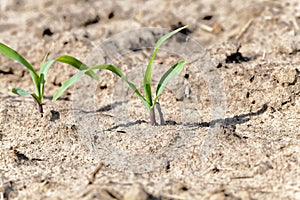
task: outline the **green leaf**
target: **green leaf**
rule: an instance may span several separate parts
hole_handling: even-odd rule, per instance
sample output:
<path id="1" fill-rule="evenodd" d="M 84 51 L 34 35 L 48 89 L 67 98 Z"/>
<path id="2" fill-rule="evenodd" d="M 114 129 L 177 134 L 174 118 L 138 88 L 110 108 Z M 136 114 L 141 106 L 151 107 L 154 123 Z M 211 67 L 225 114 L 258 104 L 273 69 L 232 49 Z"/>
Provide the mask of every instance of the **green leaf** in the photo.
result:
<path id="1" fill-rule="evenodd" d="M 42 103 L 42 97 L 35 95 L 37 94 L 32 93 L 31 95 L 38 104 L 41 105 Z"/>
<path id="2" fill-rule="evenodd" d="M 77 59 L 71 56 L 65 55 L 61 56 L 60 56 L 56 58 L 56 61 L 71 65 L 72 66 L 80 70 L 83 70 L 88 69 L 88 66 L 83 63 Z M 99 78 L 96 73 L 95 73 L 92 71 L 88 71 L 85 73 L 94 79 L 97 80 L 99 80 Z"/>
<path id="3" fill-rule="evenodd" d="M 44 92 L 45 78 L 44 74 L 41 74 L 40 77 L 40 88 L 39 92 L 41 93 L 38 94 L 38 98 L 41 103 L 43 100 Z"/>
<path id="4" fill-rule="evenodd" d="M 41 69 L 42 67 L 45 63 L 49 55 L 49 52 L 48 52 L 44 55 L 40 69 L 40 73 L 41 73 Z"/>
<path id="5" fill-rule="evenodd" d="M 33 94 L 30 92 L 28 92 L 22 89 L 17 88 L 13 88 L 12 91 L 14 93 L 20 96 L 25 96 Z"/>
<path id="6" fill-rule="evenodd" d="M 28 92 L 22 89 L 17 88 L 13 88 L 12 91 L 14 93 L 20 96 L 24 96 L 31 95 L 35 101 L 39 104 L 42 104 L 42 102 L 39 97 L 35 94 L 30 92 Z"/>
<path id="7" fill-rule="evenodd" d="M 44 87 L 46 80 L 47 74 L 49 69 L 55 61 L 56 60 L 49 60 L 46 62 L 44 61 L 40 69 L 39 75 L 40 79 L 40 94 L 39 94 L 41 101 L 42 101 L 44 94 Z"/>
<path id="8" fill-rule="evenodd" d="M 16 61 L 20 63 L 26 67 L 29 71 L 30 73 L 35 86 L 36 92 L 39 93 L 39 77 L 34 69 L 31 64 L 19 54 L 19 53 L 7 46 L 2 43 L 0 43 L 0 53 L 1 53 L 12 60 Z"/>
<path id="9" fill-rule="evenodd" d="M 65 82 L 63 84 L 57 91 L 54 95 L 52 99 L 52 101 L 56 101 L 62 94 L 66 89 L 70 87 L 73 83 L 83 75 L 86 73 L 86 70 L 82 70 L 80 71 L 74 75 L 69 79 Z"/>
<path id="10" fill-rule="evenodd" d="M 158 84 L 156 91 L 156 97 L 155 97 L 153 105 L 155 105 L 158 98 L 160 94 L 161 94 L 168 83 L 168 82 L 174 78 L 179 75 L 183 68 L 185 64 L 185 61 L 180 61 L 174 65 L 163 75 Z"/>
<path id="11" fill-rule="evenodd" d="M 148 110 L 150 110 L 150 105 L 142 95 L 133 83 L 129 81 L 126 77 L 121 71 L 121 70 L 116 67 L 112 65 L 98 65 L 100 66 L 96 66 L 89 68 L 89 70 L 100 69 L 105 69 L 110 71 L 114 73 L 125 81 L 129 86 L 137 95 L 142 101 L 144 105 L 145 105 Z"/>
<path id="12" fill-rule="evenodd" d="M 183 26 L 183 27 L 177 29 L 165 35 L 158 40 L 154 48 L 154 50 L 147 66 L 143 81 L 143 86 L 145 93 L 147 102 L 152 106 L 153 105 L 152 98 L 151 85 L 151 81 L 152 67 L 153 61 L 160 47 L 164 42 L 175 34 L 184 29 L 188 27 L 187 26 Z"/>
<path id="13" fill-rule="evenodd" d="M 55 61 L 56 60 L 48 60 L 48 61 L 43 63 L 40 69 L 39 75 L 44 74 L 44 77 L 47 77 L 47 74 L 49 69 Z"/>
<path id="14" fill-rule="evenodd" d="M 145 99 L 138 90 L 134 84 L 130 82 L 118 68 L 112 65 L 106 64 L 102 64 L 104 65 L 97 65 L 81 71 L 77 73 L 63 84 L 55 94 L 53 97 L 52 101 L 53 101 L 57 100 L 62 93 L 85 73 L 88 72 L 90 72 L 97 69 L 105 69 L 110 71 L 114 73 L 123 79 L 129 86 L 138 96 L 142 101 L 148 110 L 150 107 L 147 103 Z"/>

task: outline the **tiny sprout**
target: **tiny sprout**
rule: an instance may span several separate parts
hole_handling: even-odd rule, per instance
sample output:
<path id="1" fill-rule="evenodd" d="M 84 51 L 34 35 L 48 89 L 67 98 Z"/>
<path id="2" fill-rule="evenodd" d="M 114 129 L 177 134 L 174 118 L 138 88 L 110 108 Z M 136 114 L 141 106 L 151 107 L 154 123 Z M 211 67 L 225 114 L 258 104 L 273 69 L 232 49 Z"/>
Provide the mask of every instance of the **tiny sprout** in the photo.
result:
<path id="1" fill-rule="evenodd" d="M 129 81 L 119 68 L 109 64 L 96 65 L 80 71 L 64 83 L 63 84 L 53 97 L 53 101 L 57 100 L 58 97 L 72 84 L 77 80 L 85 73 L 87 73 L 97 69 L 105 69 L 110 71 L 114 73 L 125 81 L 129 86 L 142 101 L 149 113 L 150 123 L 152 125 L 156 125 L 155 113 L 154 109 L 156 104 L 157 104 L 158 98 L 162 93 L 168 82 L 180 74 L 185 64 L 185 61 L 180 61 L 172 66 L 161 78 L 157 86 L 155 96 L 154 98 L 152 97 L 151 84 L 152 67 L 153 61 L 161 45 L 167 40 L 175 34 L 184 29 L 188 26 L 184 26 L 173 31 L 161 37 L 157 42 L 154 48 L 152 55 L 149 60 L 142 84 L 145 95 L 144 97 L 133 83 Z M 82 64 L 85 66 L 87 65 Z"/>
<path id="2" fill-rule="evenodd" d="M 83 65 L 74 58 L 69 56 L 63 56 L 59 57 L 55 60 L 51 59 L 52 60 L 47 60 L 49 53 L 46 54 L 43 59 L 39 72 L 37 72 L 29 62 L 16 51 L 14 50 L 2 43 L 0 43 L 0 53 L 3 53 L 2 54 L 10 59 L 18 62 L 27 68 L 30 74 L 34 84 L 35 92 L 29 92 L 19 88 L 14 88 L 13 87 L 12 92 L 20 96 L 24 96 L 31 95 L 33 99 L 34 99 L 38 106 L 38 110 L 41 114 L 42 117 L 43 115 L 43 106 L 44 88 L 48 71 L 52 64 L 56 61 L 67 63 L 71 65 L 80 70 L 85 69 L 87 69 L 87 67 Z M 86 72 L 88 75 L 97 80 L 98 80 L 98 76 L 93 72 Z"/>

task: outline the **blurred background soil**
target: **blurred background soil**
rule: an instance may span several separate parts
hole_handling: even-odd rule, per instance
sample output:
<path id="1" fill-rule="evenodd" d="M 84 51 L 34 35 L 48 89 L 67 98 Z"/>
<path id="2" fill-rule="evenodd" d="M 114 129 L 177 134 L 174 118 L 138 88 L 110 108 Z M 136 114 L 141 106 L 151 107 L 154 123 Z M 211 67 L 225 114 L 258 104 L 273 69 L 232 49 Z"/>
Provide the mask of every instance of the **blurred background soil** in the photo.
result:
<path id="1" fill-rule="evenodd" d="M 115 170 L 107 164 L 92 157 L 76 132 L 76 125 L 70 113 L 72 105 L 72 88 L 57 102 L 51 103 L 52 95 L 66 79 L 77 71 L 60 64 L 55 64 L 49 73 L 45 91 L 45 116 L 41 119 L 31 99 L 17 96 L 10 92 L 13 87 L 33 90 L 29 73 L 19 65 L 1 55 L 0 60 L 0 181 L 0 191 L 6 199 L 192 199 L 300 199 L 300 57 L 300 3 L 296 0 L 283 1 L 253 0 L 243 1 L 191 0 L 183 1 L 175 0 L 169 1 L 153 0 L 149 1 L 129 0 L 120 1 L 46 0 L 39 1 L 27 0 L 0 0 L 0 41 L 15 49 L 37 67 L 48 50 L 51 58 L 66 53 L 82 60 L 105 39 L 122 32 L 148 27 L 166 28 L 170 30 L 183 25 L 189 26 L 185 33 L 199 43 L 222 79 L 227 99 L 226 112 L 222 131 L 218 136 L 218 144 L 204 162 L 193 148 L 179 159 L 168 164 L 165 169 L 144 173 L 132 173 Z M 106 85 L 100 91 L 102 95 L 112 95 L 114 80 L 112 74 L 108 73 L 102 77 L 100 85 Z M 169 93 L 170 118 L 175 121 L 179 120 L 170 112 L 176 109 L 176 98 Z M 204 91 L 200 94 L 199 106 L 205 109 L 207 105 L 208 92 Z M 205 88 L 205 83 L 191 74 L 190 84 Z M 199 136 L 199 141 L 191 141 L 191 146 L 200 144 L 204 136 Z M 200 132 L 205 131 L 206 127 L 200 127 L 196 131 Z M 108 113 L 104 113 L 103 118 L 109 118 Z M 148 120 L 142 115 L 141 120 Z"/>

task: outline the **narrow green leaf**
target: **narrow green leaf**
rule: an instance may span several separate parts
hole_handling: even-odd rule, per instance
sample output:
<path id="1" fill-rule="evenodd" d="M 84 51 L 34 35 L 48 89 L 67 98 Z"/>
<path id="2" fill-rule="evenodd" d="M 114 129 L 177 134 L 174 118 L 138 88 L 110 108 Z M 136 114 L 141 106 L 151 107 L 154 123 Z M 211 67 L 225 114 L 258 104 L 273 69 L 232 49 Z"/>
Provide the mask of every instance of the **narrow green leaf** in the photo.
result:
<path id="1" fill-rule="evenodd" d="M 37 103 L 41 105 L 42 103 L 42 98 L 41 98 L 35 94 L 33 92 L 31 95 Z"/>
<path id="2" fill-rule="evenodd" d="M 83 63 L 77 59 L 71 56 L 65 55 L 61 56 L 60 56 L 56 58 L 56 61 L 71 65 L 72 66 L 80 70 L 83 70 L 88 69 L 88 66 Z M 94 79 L 97 80 L 99 80 L 99 78 L 96 73 L 95 73 L 92 71 L 88 71 L 85 73 Z"/>
<path id="3" fill-rule="evenodd" d="M 174 78 L 179 75 L 183 68 L 185 64 L 185 61 L 180 61 L 174 65 L 163 75 L 158 84 L 156 91 L 156 97 L 155 97 L 153 105 L 155 105 L 158 98 L 160 94 L 161 94 L 168 83 L 168 82 Z"/>
<path id="4" fill-rule="evenodd" d="M 41 103 L 43 100 L 44 92 L 45 78 L 44 74 L 42 73 L 40 76 L 40 88 L 39 92 L 41 93 L 38 94 L 38 98 Z"/>
<path id="5" fill-rule="evenodd" d="M 49 69 L 55 61 L 56 60 L 49 60 L 45 62 L 44 62 L 41 67 L 40 70 L 39 75 L 44 74 L 44 77 L 47 77 L 47 74 Z"/>
<path id="6" fill-rule="evenodd" d="M 49 51 L 44 55 L 41 66 L 40 68 L 42 68 L 42 67 L 46 62 L 47 59 L 49 55 Z M 40 69 L 40 70 L 41 70 L 42 69 Z M 41 71 L 40 72 L 41 74 Z"/>
<path id="7" fill-rule="evenodd" d="M 98 65 L 80 71 L 74 75 L 72 77 L 62 84 L 62 85 L 58 90 L 53 97 L 52 101 L 56 101 L 62 94 L 67 88 L 68 88 L 83 75 L 86 73 L 90 72 L 94 72 L 91 70 L 100 69 L 104 69 L 108 67 L 110 65 Z"/>
<path id="8" fill-rule="evenodd" d="M 5 45 L 2 43 L 0 43 L 0 53 L 1 53 L 12 60 L 16 61 L 20 63 L 26 67 L 29 71 L 30 73 L 35 86 L 36 92 L 39 93 L 39 79 L 38 75 L 30 63 L 17 52 L 9 47 Z"/>
<path id="9" fill-rule="evenodd" d="M 105 69 L 110 71 L 114 73 L 125 81 L 129 86 L 137 95 L 142 101 L 148 110 L 150 110 L 150 105 L 142 95 L 133 83 L 129 81 L 126 77 L 121 71 L 121 70 L 116 67 L 112 65 L 98 65 L 100 66 L 96 66 L 89 68 L 89 70 L 100 69 Z"/>
<path id="10" fill-rule="evenodd" d="M 28 92 L 22 89 L 17 88 L 13 88 L 12 91 L 15 95 L 16 94 L 20 96 L 25 96 L 33 94 L 30 92 Z"/>
<path id="11" fill-rule="evenodd" d="M 147 66 L 143 81 L 143 86 L 145 93 L 147 102 L 152 106 L 153 105 L 152 98 L 151 85 L 151 81 L 152 67 L 153 61 L 160 47 L 164 42 L 175 34 L 184 29 L 188 27 L 187 26 L 183 26 L 183 27 L 177 29 L 165 35 L 158 40 L 154 48 L 154 50 Z"/>
<path id="12" fill-rule="evenodd" d="M 69 79 L 65 82 L 63 84 L 57 91 L 54 95 L 52 99 L 52 101 L 56 101 L 63 93 L 66 89 L 70 87 L 73 83 L 83 75 L 85 74 L 86 70 L 82 70 L 80 71 L 74 75 Z"/>
<path id="13" fill-rule="evenodd" d="M 40 90 L 39 97 L 41 101 L 42 101 L 44 94 L 44 87 L 46 80 L 47 74 L 49 69 L 55 61 L 56 60 L 48 60 L 47 62 L 43 61 L 43 63 L 40 69 L 39 75 L 40 79 Z"/>
<path id="14" fill-rule="evenodd" d="M 7 57 L 24 65 L 27 69 L 33 73 L 35 73 L 35 71 L 31 65 L 31 63 L 30 65 L 26 59 L 25 59 L 19 54 L 14 50 L 2 43 L 0 43 L 0 53 L 1 53 Z"/>
<path id="15" fill-rule="evenodd" d="M 100 69 L 105 69 L 110 71 L 114 73 L 125 81 L 129 86 L 137 95 L 142 101 L 144 105 L 145 105 L 148 110 L 150 110 L 150 105 L 132 82 L 130 82 L 122 72 L 116 67 L 112 65 L 102 65 L 98 66 L 95 66 L 90 68 L 89 70 Z"/>
<path id="16" fill-rule="evenodd" d="M 42 104 L 42 102 L 36 94 L 29 92 L 26 91 L 22 89 L 17 88 L 14 88 L 13 87 L 12 92 L 20 96 L 24 96 L 31 95 L 35 101 L 39 104 Z"/>
<path id="17" fill-rule="evenodd" d="M 128 80 L 122 72 L 116 67 L 112 65 L 106 64 L 102 64 L 104 65 L 97 65 L 81 71 L 77 73 L 63 84 L 55 94 L 53 97 L 52 101 L 53 101 L 57 100 L 65 90 L 83 75 L 84 73 L 94 71 L 92 70 L 101 69 L 105 69 L 110 71 L 114 73 L 125 81 L 129 86 L 138 96 L 142 101 L 148 110 L 150 107 L 147 103 L 145 99 L 138 90 L 134 84 L 129 81 Z"/>

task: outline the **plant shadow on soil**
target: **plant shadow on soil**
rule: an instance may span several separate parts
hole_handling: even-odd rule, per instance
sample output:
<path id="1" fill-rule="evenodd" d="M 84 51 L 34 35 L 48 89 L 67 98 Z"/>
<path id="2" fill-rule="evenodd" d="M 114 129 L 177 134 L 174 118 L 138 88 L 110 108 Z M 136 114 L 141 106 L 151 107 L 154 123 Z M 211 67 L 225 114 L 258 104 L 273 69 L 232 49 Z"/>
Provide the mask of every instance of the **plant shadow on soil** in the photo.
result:
<path id="1" fill-rule="evenodd" d="M 254 112 L 251 112 L 244 114 L 237 115 L 233 117 L 223 119 L 219 119 L 213 120 L 209 122 L 188 123 L 182 123 L 171 120 L 166 120 L 164 125 L 177 125 L 189 127 L 213 127 L 217 124 L 222 124 L 227 127 L 232 125 L 234 126 L 236 125 L 245 123 L 249 121 L 251 116 L 257 116 L 262 114 L 267 110 L 268 106 L 267 104 L 264 104 L 260 109 Z M 121 102 L 116 102 L 106 106 L 102 107 L 95 111 L 83 111 L 81 112 L 88 113 L 102 113 L 113 109 L 118 106 L 122 105 L 122 104 L 128 102 L 126 101 L 119 101 Z M 144 123 L 148 123 L 147 121 L 143 120 L 136 120 L 136 121 L 120 124 L 114 126 L 110 128 L 106 129 L 106 131 L 112 131 L 117 129 L 121 127 L 128 127 Z"/>

